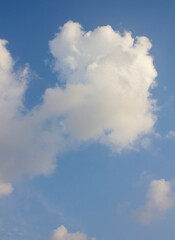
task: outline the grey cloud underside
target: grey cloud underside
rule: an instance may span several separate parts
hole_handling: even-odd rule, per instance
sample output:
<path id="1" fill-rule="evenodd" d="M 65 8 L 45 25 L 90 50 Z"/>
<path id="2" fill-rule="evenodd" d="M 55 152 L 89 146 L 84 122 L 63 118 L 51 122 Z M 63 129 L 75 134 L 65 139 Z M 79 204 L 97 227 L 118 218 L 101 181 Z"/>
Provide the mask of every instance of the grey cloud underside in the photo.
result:
<path id="1" fill-rule="evenodd" d="M 144 136 L 153 132 L 156 119 L 154 112 L 155 108 L 155 102 L 150 93 L 150 88 L 155 85 L 155 78 L 157 74 L 153 64 L 153 60 L 149 53 L 151 46 L 149 40 L 145 37 L 138 37 L 135 44 L 130 32 L 127 32 L 123 35 L 113 30 L 110 26 L 98 27 L 94 31 L 84 32 L 80 24 L 69 21 L 56 34 L 54 39 L 49 42 L 50 50 L 54 58 L 54 71 L 58 72 L 59 77 L 64 83 L 65 87 L 61 88 L 57 86 L 54 88 L 46 89 L 42 104 L 34 107 L 31 111 L 25 112 L 23 102 L 24 95 L 27 87 L 28 75 L 28 71 L 26 68 L 20 72 L 15 72 L 13 59 L 6 47 L 6 41 L 0 39 L 0 110 L 1 114 L 0 129 L 0 162 L 1 166 L 0 173 L 0 182 L 5 183 L 14 181 L 24 174 L 32 176 L 39 174 L 49 174 L 56 166 L 56 159 L 59 153 L 71 147 L 74 142 L 80 144 L 85 141 L 96 141 L 109 146 L 116 151 L 120 151 L 127 148 L 132 149 Z"/>

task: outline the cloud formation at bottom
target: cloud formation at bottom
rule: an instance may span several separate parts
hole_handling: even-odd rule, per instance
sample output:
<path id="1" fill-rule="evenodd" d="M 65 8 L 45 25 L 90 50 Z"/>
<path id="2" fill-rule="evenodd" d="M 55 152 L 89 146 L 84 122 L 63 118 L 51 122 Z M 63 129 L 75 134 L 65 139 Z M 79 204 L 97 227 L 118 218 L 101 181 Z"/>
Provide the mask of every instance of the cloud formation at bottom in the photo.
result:
<path id="1" fill-rule="evenodd" d="M 52 236 L 48 239 L 51 240 L 96 240 L 96 238 L 91 238 L 91 239 L 87 237 L 88 236 L 83 233 L 78 232 L 74 233 L 68 233 L 67 229 L 62 225 L 63 226 L 61 226 L 54 230 Z"/>
<path id="2" fill-rule="evenodd" d="M 147 200 L 144 206 L 136 211 L 135 215 L 141 223 L 146 224 L 148 224 L 154 220 L 161 218 L 175 203 L 175 195 L 172 189 L 173 182 L 167 181 L 165 179 L 162 179 L 158 180 L 152 180 L 149 186 L 149 188 L 147 194 Z"/>

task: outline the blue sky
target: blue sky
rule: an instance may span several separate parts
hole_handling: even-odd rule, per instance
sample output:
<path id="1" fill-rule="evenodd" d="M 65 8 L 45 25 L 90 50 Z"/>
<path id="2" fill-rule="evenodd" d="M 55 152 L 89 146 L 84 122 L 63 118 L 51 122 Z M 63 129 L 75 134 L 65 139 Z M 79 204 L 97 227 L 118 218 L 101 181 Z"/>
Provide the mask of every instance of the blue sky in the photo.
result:
<path id="1" fill-rule="evenodd" d="M 174 94 L 175 87 L 174 80 L 175 49 L 174 44 L 175 33 L 174 26 L 175 20 L 174 13 L 175 1 L 101 0 L 92 1 L 68 0 L 7 1 L 2 0 L 0 10 L 0 133 L 0 239 L 5 240 L 114 240 L 165 239 L 174 240 L 175 193 L 174 156 L 175 127 Z M 2 39 L 8 40 L 7 45 Z"/>

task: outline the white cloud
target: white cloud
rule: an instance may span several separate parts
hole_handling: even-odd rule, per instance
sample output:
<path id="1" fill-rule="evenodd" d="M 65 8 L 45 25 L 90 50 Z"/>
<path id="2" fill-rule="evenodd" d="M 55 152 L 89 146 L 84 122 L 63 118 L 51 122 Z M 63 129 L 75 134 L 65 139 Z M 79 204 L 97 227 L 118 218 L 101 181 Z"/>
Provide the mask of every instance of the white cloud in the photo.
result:
<path id="1" fill-rule="evenodd" d="M 163 214 L 164 214 L 174 205 L 175 201 L 174 192 L 173 194 L 172 187 L 172 183 L 169 181 L 164 180 L 166 179 L 161 179 L 159 180 L 155 180 L 151 181 L 147 195 L 147 200 L 145 204 L 142 208 L 135 212 L 135 215 L 141 223 L 146 224 L 150 223 L 154 220 L 161 218 Z"/>
<path id="2" fill-rule="evenodd" d="M 5 184 L 1 183 L 0 186 L 0 197 L 8 195 L 13 192 L 13 186 L 12 188 L 11 184 Z"/>
<path id="3" fill-rule="evenodd" d="M 111 147 L 117 151 L 127 148 L 133 148 L 139 139 L 148 134 L 152 133 L 156 117 L 154 113 L 154 102 L 150 93 L 150 88 L 154 85 L 154 81 L 157 74 L 153 64 L 152 58 L 149 54 L 151 44 L 146 37 L 138 37 L 135 44 L 130 32 L 126 32 L 123 36 L 116 32 L 109 26 L 99 27 L 93 31 L 89 32 L 84 32 L 80 24 L 69 21 L 62 27 L 53 40 L 49 42 L 50 49 L 55 59 L 54 71 L 59 71 L 59 77 L 64 81 L 63 88 L 57 86 L 46 90 L 43 96 L 43 101 L 41 105 L 36 106 L 30 111 L 26 111 L 23 101 L 28 80 L 28 71 L 27 67 L 20 71 L 14 71 L 14 62 L 9 52 L 6 47 L 6 40 L 0 40 L 0 111 L 1 115 L 0 128 L 0 183 L 7 184 L 16 180 L 23 175 L 34 176 L 38 174 L 49 174 L 56 166 L 56 158 L 61 151 L 70 147 L 75 143 L 80 143 L 84 141 L 98 141 Z"/>
<path id="4" fill-rule="evenodd" d="M 67 229 L 63 226 L 60 226 L 60 227 L 55 230 L 54 229 L 52 236 L 48 239 L 51 240 L 88 240 L 87 234 L 86 236 L 84 233 L 77 232 L 75 233 L 68 233 Z M 97 240 L 94 238 L 90 239 L 93 240 Z"/>
<path id="5" fill-rule="evenodd" d="M 151 98 L 150 89 L 155 83 L 154 81 L 157 74 L 153 64 L 152 57 L 147 54 L 152 45 L 146 37 L 137 37 L 135 44 L 130 32 L 126 32 L 123 36 L 116 32 L 109 26 L 99 27 L 93 31 L 88 32 L 84 32 L 80 24 L 69 21 L 62 27 L 53 40 L 49 42 L 51 52 L 55 58 L 54 70 L 59 72 L 62 78 L 66 83 L 66 87 L 63 91 L 60 88 L 49 91 L 45 96 L 45 101 L 48 103 L 58 102 L 53 111 L 60 110 L 60 101 L 64 111 L 61 112 L 65 117 L 64 124 L 65 128 L 72 136 L 80 141 L 89 140 L 95 140 L 111 146 L 116 150 L 120 150 L 126 148 L 131 148 L 135 142 L 141 136 L 152 132 L 156 118 L 153 113 L 154 107 L 154 102 Z"/>

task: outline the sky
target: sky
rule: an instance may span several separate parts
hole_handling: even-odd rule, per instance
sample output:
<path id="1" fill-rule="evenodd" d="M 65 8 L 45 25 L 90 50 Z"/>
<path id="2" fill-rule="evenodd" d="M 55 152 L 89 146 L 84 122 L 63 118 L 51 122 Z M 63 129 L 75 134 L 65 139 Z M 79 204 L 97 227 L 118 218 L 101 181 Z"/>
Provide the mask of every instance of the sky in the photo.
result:
<path id="1" fill-rule="evenodd" d="M 174 77 L 175 49 L 174 42 L 175 36 L 174 19 L 175 1 L 115 0 L 53 0 L 21 1 L 0 0 L 0 17 L 0 240 L 116 240 L 165 239 L 174 240 L 175 234 L 174 224 L 175 212 L 175 163 L 174 159 L 175 151 L 174 145 L 175 141 L 175 101 L 174 96 L 175 88 Z"/>

